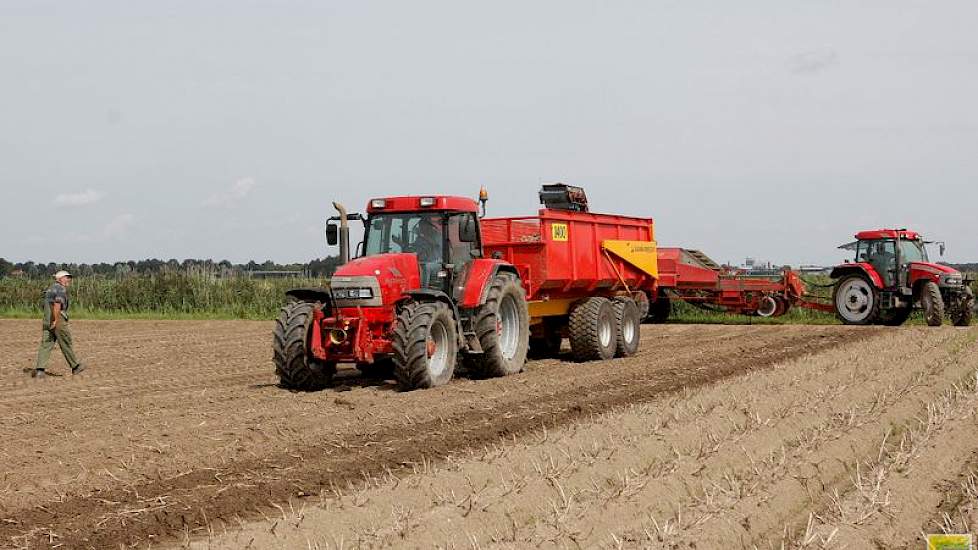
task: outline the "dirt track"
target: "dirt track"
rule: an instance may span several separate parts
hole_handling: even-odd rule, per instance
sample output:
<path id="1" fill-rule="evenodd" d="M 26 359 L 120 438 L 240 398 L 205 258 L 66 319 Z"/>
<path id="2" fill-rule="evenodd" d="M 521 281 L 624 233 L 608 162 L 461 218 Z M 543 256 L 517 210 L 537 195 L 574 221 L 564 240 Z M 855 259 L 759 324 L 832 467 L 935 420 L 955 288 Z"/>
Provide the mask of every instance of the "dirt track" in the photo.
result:
<path id="1" fill-rule="evenodd" d="M 460 380 L 440 389 L 402 394 L 383 381 L 344 375 L 339 390 L 294 394 L 275 387 L 269 359 L 270 324 L 246 322 L 75 322 L 79 352 L 92 368 L 85 375 L 32 382 L 20 370 L 32 362 L 39 334 L 36 322 L 0 321 L 0 457 L 6 473 L 0 483 L 0 539 L 14 546 L 92 548 L 180 544 L 185 541 L 219 548 L 368 544 L 522 546 L 526 544 L 671 546 L 670 535 L 696 535 L 704 547 L 761 545 L 784 539 L 784 528 L 801 529 L 789 543 L 809 537 L 860 540 L 859 528 L 878 520 L 883 534 L 888 515 L 868 514 L 846 466 L 871 458 L 870 470 L 911 472 L 889 494 L 933 488 L 934 504 L 954 512 L 967 497 L 968 459 L 978 450 L 974 415 L 959 418 L 975 393 L 962 385 L 977 369 L 975 330 L 863 329 L 836 327 L 646 326 L 640 356 L 601 363 L 532 362 L 521 376 L 485 381 Z M 906 467 L 923 454 L 911 444 L 953 433 L 948 471 Z M 889 446 L 907 450 L 906 464 L 887 464 Z M 932 521 L 931 512 L 909 511 L 911 522 Z M 911 540 L 912 533 L 893 533 L 891 543 Z M 431 528 L 451 520 L 454 531 Z M 922 416 L 928 422 L 923 430 L 912 423 Z M 931 413 L 927 403 L 946 403 Z M 837 501 L 823 501 L 836 489 Z"/>

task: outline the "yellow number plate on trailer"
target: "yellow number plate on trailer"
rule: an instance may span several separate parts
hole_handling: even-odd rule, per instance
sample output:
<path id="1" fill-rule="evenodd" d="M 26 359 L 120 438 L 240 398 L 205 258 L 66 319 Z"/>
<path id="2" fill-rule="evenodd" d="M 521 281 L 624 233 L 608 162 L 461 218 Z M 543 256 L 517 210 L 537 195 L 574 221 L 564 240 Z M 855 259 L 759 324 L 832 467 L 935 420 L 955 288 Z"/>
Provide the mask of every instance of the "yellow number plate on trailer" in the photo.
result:
<path id="1" fill-rule="evenodd" d="M 552 235 L 552 241 L 568 241 L 568 228 L 567 224 L 558 223 L 554 223 L 551 225 Z"/>

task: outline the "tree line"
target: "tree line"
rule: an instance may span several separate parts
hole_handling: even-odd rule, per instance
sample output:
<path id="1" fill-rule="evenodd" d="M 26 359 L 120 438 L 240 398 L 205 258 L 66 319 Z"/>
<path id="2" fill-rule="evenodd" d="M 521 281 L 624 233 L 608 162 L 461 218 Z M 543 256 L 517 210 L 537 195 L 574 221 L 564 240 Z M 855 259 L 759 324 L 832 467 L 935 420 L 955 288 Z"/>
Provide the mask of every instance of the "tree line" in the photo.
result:
<path id="1" fill-rule="evenodd" d="M 39 262 L 29 261 L 14 263 L 0 257 L 0 277 L 43 278 L 53 276 L 58 270 L 66 270 L 79 277 L 106 277 L 149 276 L 176 273 L 226 278 L 246 276 L 253 272 L 288 271 L 307 277 L 317 277 L 330 276 L 339 265 L 339 257 L 325 257 L 302 263 L 279 264 L 268 260 L 261 263 L 254 261 L 236 264 L 226 260 L 197 259 L 169 260 L 149 259 L 110 263 L 78 263 Z"/>

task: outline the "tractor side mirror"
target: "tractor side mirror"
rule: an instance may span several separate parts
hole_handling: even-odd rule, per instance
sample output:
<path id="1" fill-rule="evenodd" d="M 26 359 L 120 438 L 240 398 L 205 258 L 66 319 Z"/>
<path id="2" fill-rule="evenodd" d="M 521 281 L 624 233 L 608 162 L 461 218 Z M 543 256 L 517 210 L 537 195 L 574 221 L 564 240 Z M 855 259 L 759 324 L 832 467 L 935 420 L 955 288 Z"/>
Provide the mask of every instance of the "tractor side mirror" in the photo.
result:
<path id="1" fill-rule="evenodd" d="M 475 221 L 472 216 L 467 215 L 462 217 L 461 223 L 459 229 L 459 238 L 461 242 L 471 243 L 477 241 L 477 234 Z"/>
<path id="2" fill-rule="evenodd" d="M 335 224 L 327 223 L 325 231 L 326 239 L 328 245 L 332 246 L 338 244 L 338 228 Z"/>

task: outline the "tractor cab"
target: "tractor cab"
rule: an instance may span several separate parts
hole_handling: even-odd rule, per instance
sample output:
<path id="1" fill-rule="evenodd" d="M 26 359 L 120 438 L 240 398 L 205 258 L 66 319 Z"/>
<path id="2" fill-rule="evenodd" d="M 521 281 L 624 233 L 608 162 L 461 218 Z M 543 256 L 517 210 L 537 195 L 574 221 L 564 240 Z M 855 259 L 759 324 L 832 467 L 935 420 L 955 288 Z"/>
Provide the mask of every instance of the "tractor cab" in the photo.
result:
<path id="1" fill-rule="evenodd" d="M 856 233 L 856 241 L 839 247 L 839 248 L 855 252 L 854 264 L 868 264 L 879 277 L 884 288 L 904 288 L 912 286 L 909 274 L 911 264 L 925 264 L 941 271 L 946 268 L 929 262 L 925 243 L 917 233 L 903 229 L 899 230 L 883 229 Z"/>

